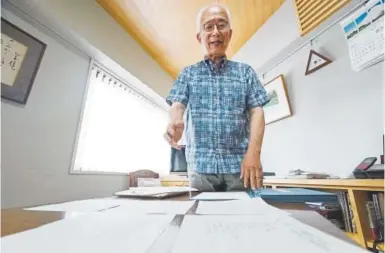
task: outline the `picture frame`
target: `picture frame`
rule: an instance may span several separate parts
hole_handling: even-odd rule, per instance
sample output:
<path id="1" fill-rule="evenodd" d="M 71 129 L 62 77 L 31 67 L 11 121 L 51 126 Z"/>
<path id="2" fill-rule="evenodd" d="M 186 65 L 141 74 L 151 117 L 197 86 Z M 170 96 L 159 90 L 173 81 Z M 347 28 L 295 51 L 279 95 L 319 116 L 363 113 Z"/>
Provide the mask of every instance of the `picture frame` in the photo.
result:
<path id="1" fill-rule="evenodd" d="M 42 59 L 46 49 L 47 45 L 35 37 L 24 31 L 4 18 L 1 18 L 1 74 L 1 98 L 7 100 L 23 105 L 26 105 L 30 93 Z"/>
<path id="2" fill-rule="evenodd" d="M 306 68 L 305 75 L 308 75 L 326 66 L 331 63 L 332 63 L 332 60 L 328 58 L 313 50 L 310 50 L 309 54 Z"/>
<path id="3" fill-rule="evenodd" d="M 269 95 L 270 99 L 269 103 L 265 104 L 263 107 L 265 116 L 265 124 L 267 125 L 285 118 L 292 116 L 292 110 L 290 102 L 288 95 L 286 83 L 283 75 L 281 74 L 274 78 L 270 81 L 265 84 L 264 87 Z"/>

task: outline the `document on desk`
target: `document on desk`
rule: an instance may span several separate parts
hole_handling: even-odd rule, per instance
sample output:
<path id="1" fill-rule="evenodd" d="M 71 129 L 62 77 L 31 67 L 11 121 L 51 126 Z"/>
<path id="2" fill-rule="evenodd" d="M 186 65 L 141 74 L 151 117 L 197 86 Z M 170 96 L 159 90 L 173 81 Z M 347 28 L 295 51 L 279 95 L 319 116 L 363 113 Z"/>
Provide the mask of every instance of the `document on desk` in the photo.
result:
<path id="1" fill-rule="evenodd" d="M 289 213 L 285 211 L 281 210 L 266 203 L 263 199 L 259 198 L 255 198 L 251 199 L 230 200 L 226 201 L 199 201 L 197 209 L 195 214 L 218 215 L 289 215 Z"/>
<path id="2" fill-rule="evenodd" d="M 49 253 L 85 253 L 89 252 L 96 253 L 104 253 L 108 252 L 119 253 L 145 253 L 162 233 L 165 231 L 173 219 L 175 215 L 127 215 L 115 213 L 98 212 L 59 221 L 17 234 L 2 237 L 1 248 L 3 253 L 26 252 Z"/>
<path id="3" fill-rule="evenodd" d="M 213 201 L 218 200 L 226 200 L 245 199 L 250 199 L 249 195 L 245 192 L 203 192 L 192 198 L 191 199 L 204 201 L 213 200 Z"/>
<path id="4" fill-rule="evenodd" d="M 115 193 L 116 196 L 127 197 L 141 197 L 160 198 L 187 193 L 193 191 L 197 191 L 197 189 L 188 187 L 172 186 L 166 186 L 168 187 L 162 186 L 164 187 L 130 187 L 130 189 L 118 192 Z"/>
<path id="5" fill-rule="evenodd" d="M 189 210 L 193 206 L 195 202 L 194 200 L 188 201 L 176 201 L 154 200 L 128 200 L 125 202 L 121 202 L 120 206 L 106 210 L 105 212 L 117 212 L 130 214 L 145 214 L 143 213 L 152 214 L 186 214 Z"/>
<path id="6" fill-rule="evenodd" d="M 118 198 L 99 198 L 95 199 L 89 199 L 72 201 L 56 204 L 46 205 L 29 208 L 27 208 L 24 210 L 51 211 L 75 212 L 94 212 L 111 208 L 118 206 L 126 200 L 122 200 Z"/>
<path id="7" fill-rule="evenodd" d="M 361 253 L 368 251 L 356 246 L 342 241 L 304 224 L 288 216 L 276 217 L 278 216 L 238 215 L 199 215 L 195 216 L 185 216 L 181 226 L 181 230 L 177 237 L 173 248 L 172 253 L 206 253 L 219 252 L 223 253 L 246 252 L 261 252 L 278 253 L 287 252 L 306 253 L 310 252 L 315 253 L 331 253 L 338 252 Z"/>
<path id="8" fill-rule="evenodd" d="M 26 210 L 53 211 L 75 212 L 86 213 L 102 211 L 123 212 L 131 214 L 185 214 L 192 207 L 195 202 L 194 200 L 190 201 L 173 201 L 151 200 L 139 200 L 124 198 L 103 198 L 101 199 L 92 199 L 68 202 L 52 205 L 48 205 L 31 208 L 27 208 Z"/>

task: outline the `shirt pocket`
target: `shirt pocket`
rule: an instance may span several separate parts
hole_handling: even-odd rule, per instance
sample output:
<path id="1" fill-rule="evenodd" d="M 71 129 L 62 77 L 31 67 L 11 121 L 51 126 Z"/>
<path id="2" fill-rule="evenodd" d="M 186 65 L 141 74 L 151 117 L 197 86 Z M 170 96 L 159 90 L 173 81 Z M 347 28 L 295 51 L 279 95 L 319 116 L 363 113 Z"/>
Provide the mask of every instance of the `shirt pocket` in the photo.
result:
<path id="1" fill-rule="evenodd" d="M 223 104 L 226 112 L 233 114 L 238 114 L 243 112 L 246 108 L 246 82 L 245 82 L 238 78 L 231 78 L 231 77 L 224 80 L 223 93 Z"/>
<path id="2" fill-rule="evenodd" d="M 190 98 L 191 108 L 193 109 L 202 110 L 207 110 L 209 107 L 211 95 L 212 91 L 210 90 L 208 85 L 206 85 L 203 79 L 199 77 L 191 79 L 191 91 Z"/>
<path id="3" fill-rule="evenodd" d="M 190 100 L 190 104 L 192 109 L 199 110 L 208 110 L 209 108 L 209 100 L 207 96 L 202 94 L 196 93 L 197 94 L 192 94 Z"/>

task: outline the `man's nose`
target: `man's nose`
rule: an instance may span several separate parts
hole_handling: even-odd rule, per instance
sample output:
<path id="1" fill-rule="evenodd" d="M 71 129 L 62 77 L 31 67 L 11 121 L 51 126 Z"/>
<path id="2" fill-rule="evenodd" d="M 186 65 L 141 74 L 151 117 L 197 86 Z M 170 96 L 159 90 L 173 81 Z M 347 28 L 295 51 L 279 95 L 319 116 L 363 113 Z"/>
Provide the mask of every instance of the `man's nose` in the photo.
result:
<path id="1" fill-rule="evenodd" d="M 213 32 L 212 30 L 212 35 L 218 35 L 219 33 L 219 29 L 218 31 L 217 25 L 214 25 Z"/>

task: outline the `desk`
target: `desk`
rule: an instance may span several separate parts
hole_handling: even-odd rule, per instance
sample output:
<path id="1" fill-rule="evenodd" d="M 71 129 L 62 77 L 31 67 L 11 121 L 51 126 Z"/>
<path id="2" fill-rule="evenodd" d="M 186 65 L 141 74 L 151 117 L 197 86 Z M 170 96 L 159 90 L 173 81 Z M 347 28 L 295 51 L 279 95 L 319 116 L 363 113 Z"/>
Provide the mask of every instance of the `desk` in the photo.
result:
<path id="1" fill-rule="evenodd" d="M 346 232 L 346 235 L 363 247 L 373 248 L 373 240 L 365 207 L 365 202 L 370 200 L 370 193 L 377 192 L 384 192 L 384 179 L 294 179 L 272 178 L 266 178 L 264 181 L 264 185 L 272 188 L 285 187 L 292 187 L 316 189 L 333 192 L 340 192 L 342 191 L 347 192 L 351 205 L 351 209 L 353 213 L 353 219 L 357 228 L 357 233 L 352 233 Z M 379 245 L 380 249 L 384 250 L 384 242 Z"/>
<path id="2" fill-rule="evenodd" d="M 2 210 L 1 216 L 1 237 L 35 228 L 56 221 L 73 217 L 76 213 L 67 212 L 45 211 L 36 211 L 24 210 L 21 208 L 10 209 Z M 294 218 L 302 222 L 318 229 L 326 233 L 350 243 L 355 244 L 351 239 L 345 235 L 345 233 L 336 227 L 330 222 L 317 213 L 311 210 L 304 204 L 269 203 L 269 204 L 283 210 L 290 212 Z M 161 235 L 153 245 L 152 248 L 156 248 L 160 244 L 170 243 L 177 234 L 184 217 L 184 215 L 176 215 L 166 232 Z M 188 194 L 169 198 L 168 200 L 188 200 Z M 185 214 L 187 215 L 194 215 L 198 202 Z"/>
<path id="3" fill-rule="evenodd" d="M 297 179 L 271 178 L 267 177 L 264 181 L 264 186 L 281 187 L 294 187 L 305 188 L 328 189 L 354 190 L 367 191 L 384 191 L 384 179 Z"/>

